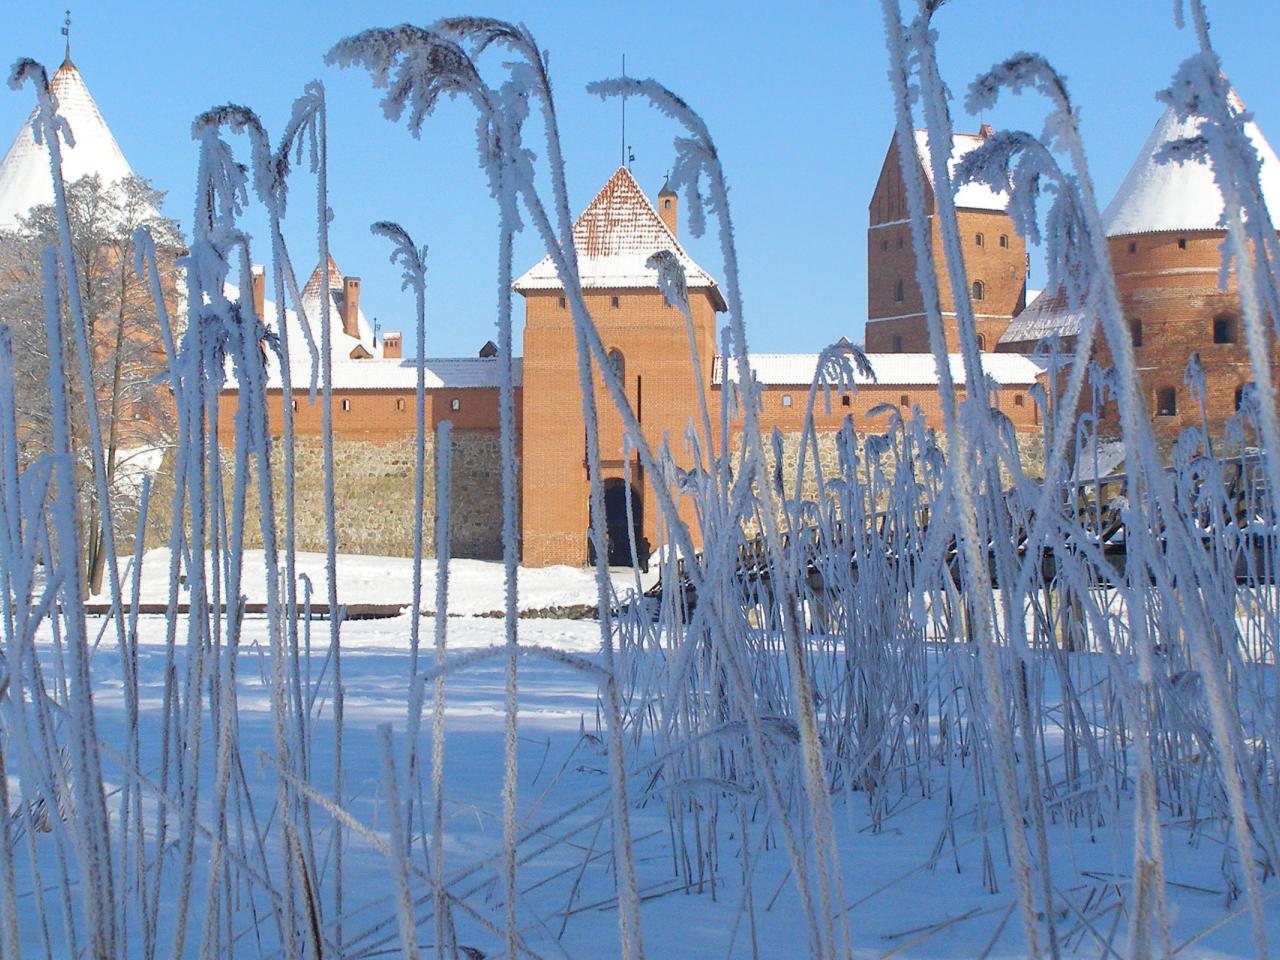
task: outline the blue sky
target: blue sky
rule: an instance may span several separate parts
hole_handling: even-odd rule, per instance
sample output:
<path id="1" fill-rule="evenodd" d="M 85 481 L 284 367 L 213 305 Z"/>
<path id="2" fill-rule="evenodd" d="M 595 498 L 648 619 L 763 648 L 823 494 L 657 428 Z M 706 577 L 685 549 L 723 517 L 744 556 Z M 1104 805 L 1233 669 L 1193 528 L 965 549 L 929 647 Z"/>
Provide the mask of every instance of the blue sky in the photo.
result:
<path id="1" fill-rule="evenodd" d="M 736 2 L 501 2 L 465 7 L 429 3 L 225 2 L 201 4 L 137 0 L 127 3 L 80 3 L 73 12 L 72 55 L 133 167 L 168 192 L 167 214 L 190 223 L 195 152 L 189 133 L 191 117 L 208 106 L 233 100 L 256 109 L 274 138 L 307 80 L 323 79 L 330 102 L 332 249 L 344 272 L 363 276 L 363 309 L 387 329 L 412 330 L 412 306 L 387 258 L 387 243 L 368 234 L 369 222 L 396 219 L 430 249 L 428 355 L 470 355 L 494 335 L 496 214 L 474 159 L 471 112 L 464 104 L 447 104 L 427 122 L 421 141 L 384 119 L 366 73 L 327 68 L 321 58 L 336 40 L 365 28 L 470 11 L 526 21 L 549 54 L 561 119 L 572 204 L 576 215 L 620 162 L 619 106 L 586 96 L 585 83 L 618 73 L 625 52 L 629 74 L 659 78 L 702 112 L 717 140 L 730 184 L 751 346 L 758 351 L 815 350 L 841 336 L 860 337 L 865 319 L 867 205 L 893 129 L 879 3 L 869 0 L 841 4 Z M 952 0 L 937 17 L 945 76 L 959 99 L 974 74 L 1016 50 L 1038 50 L 1064 74 L 1080 108 L 1098 194 L 1110 198 L 1159 114 L 1154 96 L 1193 47 L 1192 36 L 1174 28 L 1172 0 Z M 1273 143 L 1280 143 L 1280 95 L 1273 41 L 1280 31 L 1280 4 L 1217 1 L 1210 8 L 1216 44 L 1231 80 Z M 26 3 L 8 10 L 0 44 L 4 64 L 30 55 L 54 68 L 61 60 L 63 3 Z M 672 156 L 672 123 L 632 100 L 626 117 L 634 174 L 651 195 L 657 192 Z M 289 240 L 297 267 L 308 271 L 316 261 L 310 179 L 300 175 L 293 188 Z M 1004 102 L 986 122 L 1039 132 L 1044 105 L 1032 96 Z M 0 149 L 4 149 L 31 107 L 30 93 L 0 92 Z M 690 240 L 684 223 L 680 233 L 696 259 L 715 276 L 723 272 L 715 239 Z M 517 241 L 517 273 L 541 256 L 530 232 Z M 953 108 L 957 129 L 977 129 L 958 103 Z M 256 213 L 246 226 L 263 238 Z M 260 238 L 255 260 L 268 255 Z"/>

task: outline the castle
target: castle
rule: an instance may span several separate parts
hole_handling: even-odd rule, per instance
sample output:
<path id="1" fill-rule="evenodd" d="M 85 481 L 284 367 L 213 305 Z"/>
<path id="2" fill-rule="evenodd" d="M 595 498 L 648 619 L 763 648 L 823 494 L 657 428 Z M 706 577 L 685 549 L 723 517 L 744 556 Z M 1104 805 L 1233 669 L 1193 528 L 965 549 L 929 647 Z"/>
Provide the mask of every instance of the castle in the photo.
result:
<path id="1" fill-rule="evenodd" d="M 1155 158 L 1163 145 L 1191 131 L 1166 110 L 1104 216 L 1117 278 L 1156 424 L 1166 433 L 1201 421 L 1182 381 L 1189 355 L 1201 354 L 1210 418 L 1218 428 L 1239 406 L 1249 376 L 1234 276 L 1219 290 L 1222 200 L 1207 163 L 1161 164 Z M 586 304 L 647 441 L 657 449 L 666 439 L 678 466 L 691 463 L 682 440 L 703 391 L 714 411 L 724 384 L 716 336 L 724 299 L 713 277 L 678 242 L 679 199 L 665 186 L 652 202 L 625 166 L 613 172 L 573 225 Z M 306 448 L 320 433 L 320 406 L 309 401 L 310 361 L 298 347 L 304 323 L 317 330 L 321 298 L 330 297 L 334 434 L 340 502 L 355 501 L 360 519 L 339 529 L 341 549 L 370 553 L 403 552 L 411 517 L 417 362 L 403 356 L 401 333 L 387 333 L 379 342 L 359 307 L 360 282 L 330 261 L 313 272 L 303 294 L 303 313 L 285 312 L 293 343 L 292 396 L 284 397 L 282 372 L 268 362 L 270 428 L 279 435 L 285 402 L 293 409 L 299 445 L 298 481 L 304 488 L 319 476 Z M 588 562 L 589 493 L 575 339 L 564 292 L 549 258 L 542 259 L 514 282 L 525 308 L 522 356 L 513 363 L 519 451 L 521 557 L 526 565 Z M 885 405 L 920 413 L 929 425 L 940 425 L 937 369 L 928 344 L 896 141 L 889 148 L 869 205 L 867 350 L 875 375 L 814 410 L 816 430 L 829 437 L 849 418 L 859 433 L 883 431 Z M 1031 348 L 1053 333 L 1069 346 L 1082 321 L 1053 290 L 1027 300 L 1027 250 L 1006 210 L 1007 197 L 979 184 L 961 186 L 955 196 L 970 288 L 985 373 L 999 388 L 994 401 L 1020 434 L 1031 439 L 1041 432 L 1043 415 L 1032 390 L 1047 377 Z M 452 422 L 454 555 L 491 557 L 500 554 L 498 357 L 489 343 L 476 357 L 427 359 L 427 427 Z M 607 401 L 601 405 L 599 429 L 611 563 L 628 562 L 632 534 L 644 561 L 660 538 L 656 494 L 635 453 L 626 451 L 621 417 Z M 761 389 L 761 427 L 797 443 L 819 354 L 753 354 L 753 373 Z M 21 134 L 0 166 L 0 227 L 10 225 L 28 198 L 32 150 Z M 681 311 L 667 304 L 648 259 L 669 250 L 685 268 L 691 313 L 692 343 Z M 1280 198 L 1280 162 L 1255 125 L 1249 124 L 1268 200 Z M 948 350 L 957 350 L 954 292 L 943 278 L 942 307 Z M 68 61 L 54 78 L 55 92 L 84 89 L 83 81 Z M 991 133 L 986 125 L 977 134 L 954 137 L 953 165 Z M 258 314 L 274 322 L 261 273 L 254 275 L 252 294 Z M 235 389 L 229 384 L 221 406 L 221 436 L 232 436 Z M 935 262 L 942 262 L 938 217 L 929 215 Z M 953 353 L 950 367 L 963 396 L 964 368 Z M 929 211 L 933 211 L 933 171 L 923 171 Z M 927 157 L 924 132 L 916 132 L 921 154 Z M 303 523 L 298 542 L 305 549 L 309 534 Z"/>

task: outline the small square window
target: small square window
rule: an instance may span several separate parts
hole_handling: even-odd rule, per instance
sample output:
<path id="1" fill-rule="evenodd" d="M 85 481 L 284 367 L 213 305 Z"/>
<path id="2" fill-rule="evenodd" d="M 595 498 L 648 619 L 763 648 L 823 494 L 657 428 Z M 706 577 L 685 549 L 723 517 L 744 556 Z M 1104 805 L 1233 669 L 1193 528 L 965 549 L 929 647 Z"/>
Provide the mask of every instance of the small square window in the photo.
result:
<path id="1" fill-rule="evenodd" d="M 611 297 L 611 308 L 618 308 L 620 305 L 620 297 L 615 295 Z"/>
<path id="2" fill-rule="evenodd" d="M 1177 392 L 1175 387 L 1165 387 L 1158 390 L 1156 396 L 1156 415 L 1162 417 L 1172 417 L 1177 415 Z"/>
<path id="3" fill-rule="evenodd" d="M 1187 249 L 1187 237 L 1180 237 L 1178 240 L 1178 248 L 1182 250 Z"/>
<path id="4" fill-rule="evenodd" d="M 784 394 L 781 398 L 781 404 L 784 408 L 788 408 L 792 406 L 792 397 L 788 394 Z"/>
<path id="5" fill-rule="evenodd" d="M 904 394 L 900 396 L 899 401 L 900 406 L 905 407 L 909 406 L 910 403 L 909 396 Z"/>
<path id="6" fill-rule="evenodd" d="M 1025 398 L 1023 394 L 1016 394 L 1014 398 L 1014 405 L 1017 407 L 1021 407 L 1025 405 Z"/>
<path id="7" fill-rule="evenodd" d="M 452 398 L 450 402 L 450 409 L 455 412 L 459 411 L 461 406 L 459 398 Z"/>
<path id="8" fill-rule="evenodd" d="M 1218 344 L 1228 344 L 1235 343 L 1237 339 L 1236 332 L 1236 326 L 1234 318 L 1227 316 L 1221 316 L 1213 319 L 1213 343 Z"/>
<path id="9" fill-rule="evenodd" d="M 851 398 L 849 395 L 845 394 L 841 396 L 841 403 L 842 407 L 851 407 Z"/>

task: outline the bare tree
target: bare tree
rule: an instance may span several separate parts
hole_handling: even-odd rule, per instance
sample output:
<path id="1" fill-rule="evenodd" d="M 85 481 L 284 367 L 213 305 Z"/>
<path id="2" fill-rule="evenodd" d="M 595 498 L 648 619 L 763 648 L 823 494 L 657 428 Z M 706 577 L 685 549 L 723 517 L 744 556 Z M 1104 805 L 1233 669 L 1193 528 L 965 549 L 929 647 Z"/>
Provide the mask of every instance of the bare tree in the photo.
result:
<path id="1" fill-rule="evenodd" d="M 92 174 L 67 186 L 67 204 L 89 343 L 94 353 L 94 382 L 86 385 L 76 376 L 70 384 L 76 450 L 83 450 L 89 416 L 97 416 L 107 445 L 106 464 L 118 536 L 127 538 L 135 526 L 138 487 L 137 459 L 151 451 L 162 451 L 171 443 L 173 413 L 168 388 L 161 378 L 166 368 L 163 340 L 148 282 L 135 271 L 133 233 L 139 227 L 148 227 L 159 248 L 170 252 L 162 281 L 167 296 L 176 296 L 176 256 L 183 246 L 176 222 L 158 213 L 164 196 L 144 178 L 132 176 L 110 185 Z M 15 390 L 23 459 L 29 462 L 47 451 L 49 434 L 48 347 L 43 331 L 43 283 L 40 272 L 40 252 L 57 244 L 57 225 L 53 205 L 35 206 L 16 230 L 0 232 L 0 320 L 11 327 L 15 358 Z M 79 457 L 80 518 L 85 530 L 85 575 L 91 592 L 100 592 L 105 561 L 102 511 L 92 491 L 91 463 Z M 69 318 L 64 318 L 64 328 L 71 337 Z"/>

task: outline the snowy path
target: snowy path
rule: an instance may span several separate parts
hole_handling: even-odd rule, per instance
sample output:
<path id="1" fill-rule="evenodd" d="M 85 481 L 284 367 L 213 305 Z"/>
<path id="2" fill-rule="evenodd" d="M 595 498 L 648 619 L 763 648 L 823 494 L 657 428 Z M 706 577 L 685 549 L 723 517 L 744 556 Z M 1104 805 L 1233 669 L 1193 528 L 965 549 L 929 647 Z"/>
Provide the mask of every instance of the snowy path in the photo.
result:
<path id="1" fill-rule="evenodd" d="M 409 558 L 339 554 L 337 560 L 338 594 L 341 603 L 408 604 L 412 596 L 413 559 Z M 521 611 L 580 605 L 596 605 L 597 596 L 594 570 L 563 566 L 519 569 L 519 603 Z M 449 565 L 450 613 L 473 615 L 503 610 L 504 601 L 503 564 L 482 560 L 452 559 Z M 143 558 L 139 600 L 144 603 L 162 603 L 168 601 L 170 552 L 165 547 L 148 551 Z M 251 603 L 266 600 L 264 557 L 262 550 L 244 551 L 243 590 Z M 325 555 L 321 553 L 297 553 L 296 560 L 297 574 L 310 580 L 317 602 L 325 598 Z M 434 605 L 435 559 L 429 558 L 423 562 L 423 608 L 430 610 Z M 633 572 L 616 567 L 612 574 L 613 587 L 620 597 L 636 587 Z M 120 562 L 123 586 L 128 592 L 130 559 Z M 656 573 L 642 576 L 642 588 L 647 589 L 656 579 Z"/>

